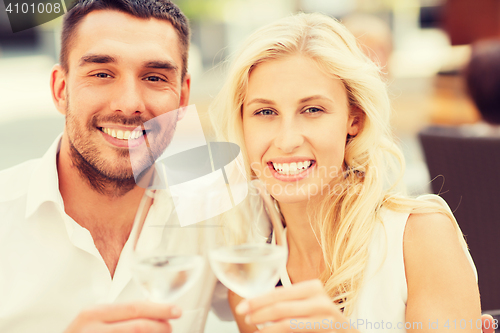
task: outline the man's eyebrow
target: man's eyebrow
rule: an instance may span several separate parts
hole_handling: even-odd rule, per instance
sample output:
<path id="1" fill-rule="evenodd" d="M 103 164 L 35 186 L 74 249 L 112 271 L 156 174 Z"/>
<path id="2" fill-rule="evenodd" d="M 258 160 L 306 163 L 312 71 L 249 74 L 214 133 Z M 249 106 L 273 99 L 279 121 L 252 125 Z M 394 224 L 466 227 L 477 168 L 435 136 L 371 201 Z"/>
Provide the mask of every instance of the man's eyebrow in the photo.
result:
<path id="1" fill-rule="evenodd" d="M 85 55 L 80 59 L 79 66 L 83 66 L 87 64 L 100 63 L 100 64 L 107 63 L 113 63 L 117 61 L 114 57 L 106 55 Z"/>
<path id="2" fill-rule="evenodd" d="M 256 98 L 247 103 L 247 105 L 250 105 L 255 103 L 262 104 L 269 104 L 274 105 L 275 103 L 273 101 L 261 98 Z"/>
<path id="3" fill-rule="evenodd" d="M 145 69 L 146 68 L 164 69 L 176 72 L 178 71 L 178 67 L 175 63 L 168 61 L 149 61 L 144 64 Z"/>

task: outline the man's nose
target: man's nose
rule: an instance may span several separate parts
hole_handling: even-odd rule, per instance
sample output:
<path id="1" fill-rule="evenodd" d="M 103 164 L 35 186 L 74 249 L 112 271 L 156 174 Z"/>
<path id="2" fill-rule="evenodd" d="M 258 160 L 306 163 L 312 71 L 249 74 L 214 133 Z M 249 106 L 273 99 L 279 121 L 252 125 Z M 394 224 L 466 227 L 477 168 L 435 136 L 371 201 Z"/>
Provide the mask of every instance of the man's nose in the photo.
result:
<path id="1" fill-rule="evenodd" d="M 304 142 L 304 137 L 301 124 L 297 119 L 293 118 L 283 118 L 279 124 L 279 128 L 276 134 L 274 141 L 275 146 L 283 152 L 283 153 L 288 154 L 293 153 L 295 149 L 301 146 Z"/>
<path id="2" fill-rule="evenodd" d="M 122 77 L 119 82 L 115 87 L 113 94 L 111 97 L 111 104 L 110 106 L 113 111 L 118 111 L 122 112 L 127 115 L 132 115 L 138 113 L 143 113 L 145 110 L 145 104 L 144 97 L 140 81 L 132 77 Z"/>

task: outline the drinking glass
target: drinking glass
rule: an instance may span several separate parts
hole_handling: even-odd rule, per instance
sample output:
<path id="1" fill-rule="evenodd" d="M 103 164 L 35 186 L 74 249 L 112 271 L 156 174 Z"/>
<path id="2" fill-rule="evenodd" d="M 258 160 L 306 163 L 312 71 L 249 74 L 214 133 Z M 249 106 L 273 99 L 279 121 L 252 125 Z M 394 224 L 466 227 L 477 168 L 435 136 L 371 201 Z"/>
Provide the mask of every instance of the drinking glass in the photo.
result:
<path id="1" fill-rule="evenodd" d="M 146 189 L 137 211 L 131 236 L 133 241 L 133 253 L 132 274 L 134 279 L 138 283 L 148 299 L 155 302 L 172 302 L 191 288 L 198 279 L 204 268 L 205 260 L 203 253 L 203 239 L 197 229 L 180 227 L 174 210 L 172 201 L 167 191 L 160 190 Z"/>
<path id="2" fill-rule="evenodd" d="M 225 222 L 225 229 L 229 235 L 227 245 L 211 250 L 209 254 L 209 260 L 213 271 L 219 280 L 228 288 L 243 298 L 250 298 L 258 296 L 272 290 L 279 280 L 280 270 L 285 267 L 288 255 L 288 250 L 283 241 L 284 230 L 280 215 L 271 197 L 267 192 L 264 185 L 259 180 L 252 180 L 248 186 L 249 192 L 246 200 L 229 212 L 229 217 Z"/>

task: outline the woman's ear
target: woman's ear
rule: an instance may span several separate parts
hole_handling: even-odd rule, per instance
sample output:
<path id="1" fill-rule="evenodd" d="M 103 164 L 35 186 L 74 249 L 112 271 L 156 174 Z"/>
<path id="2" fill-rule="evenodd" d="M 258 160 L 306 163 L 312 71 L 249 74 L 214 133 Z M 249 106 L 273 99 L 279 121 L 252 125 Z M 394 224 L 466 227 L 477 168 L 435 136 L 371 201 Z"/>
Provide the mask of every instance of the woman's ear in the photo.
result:
<path id="1" fill-rule="evenodd" d="M 365 114 L 359 107 L 355 106 L 351 106 L 349 118 L 347 131 L 348 135 L 352 137 L 356 136 L 361 129 L 362 129 L 365 117 Z"/>
<path id="2" fill-rule="evenodd" d="M 66 84 L 67 86 L 67 75 L 63 68 L 58 64 L 53 67 L 51 75 L 50 85 L 52 94 L 52 98 L 55 105 L 57 109 L 61 114 L 66 115 L 67 103 Z"/>

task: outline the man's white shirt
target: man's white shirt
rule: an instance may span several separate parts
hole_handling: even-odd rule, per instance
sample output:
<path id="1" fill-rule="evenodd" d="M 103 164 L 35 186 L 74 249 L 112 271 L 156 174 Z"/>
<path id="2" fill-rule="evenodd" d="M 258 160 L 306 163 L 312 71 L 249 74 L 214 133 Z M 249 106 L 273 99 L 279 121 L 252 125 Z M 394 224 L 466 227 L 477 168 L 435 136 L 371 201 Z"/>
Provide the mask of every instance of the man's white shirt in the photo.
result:
<path id="1" fill-rule="evenodd" d="M 113 278 L 95 245 L 90 232 L 81 226 L 65 213 L 63 201 L 59 189 L 56 159 L 60 144 L 60 136 L 41 159 L 33 160 L 0 172 L 0 332 L 17 333 L 25 332 L 52 333 L 62 332 L 82 309 L 101 303 L 120 303 L 144 299 L 143 293 L 131 277 L 130 264 L 132 243 L 127 241 L 123 249 Z M 194 287 L 174 303 L 183 309 L 182 318 L 171 321 L 174 333 L 186 332 L 193 333 L 202 332 L 210 305 L 216 279 L 206 262 L 203 272 Z M 172 232 L 179 233 L 176 246 L 198 246 L 199 225 L 181 228 L 172 228 Z M 209 231 L 215 228 L 205 228 L 209 237 L 215 235 Z M 169 207 L 155 205 L 163 211 Z"/>

